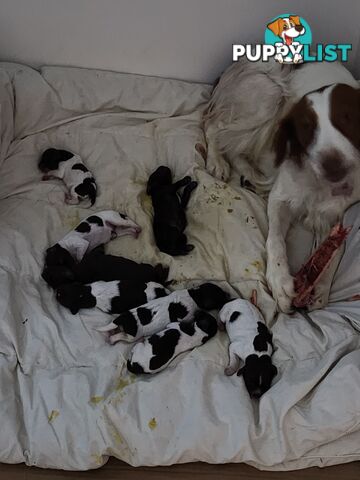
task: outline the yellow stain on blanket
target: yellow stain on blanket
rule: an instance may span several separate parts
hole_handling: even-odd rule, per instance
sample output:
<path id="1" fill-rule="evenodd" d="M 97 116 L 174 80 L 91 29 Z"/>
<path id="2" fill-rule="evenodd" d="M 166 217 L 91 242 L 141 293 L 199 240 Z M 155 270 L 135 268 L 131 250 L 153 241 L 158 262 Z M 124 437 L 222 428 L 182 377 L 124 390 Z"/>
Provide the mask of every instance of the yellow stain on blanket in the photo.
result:
<path id="1" fill-rule="evenodd" d="M 104 397 L 102 396 L 94 396 L 90 398 L 90 403 L 95 404 L 95 405 L 101 403 L 104 399 Z"/>
<path id="2" fill-rule="evenodd" d="M 59 411 L 57 410 L 52 410 L 49 416 L 48 417 L 48 423 L 52 423 L 59 415 Z"/>
<path id="3" fill-rule="evenodd" d="M 133 374 L 129 374 L 126 378 L 123 377 L 119 377 L 118 382 L 116 388 L 117 391 L 121 391 L 128 386 L 132 384 L 136 381 L 137 376 Z"/>
<path id="4" fill-rule="evenodd" d="M 112 428 L 111 434 L 115 442 L 115 443 L 119 445 L 124 443 L 124 439 L 123 438 L 117 430 L 113 427 Z"/>
<path id="5" fill-rule="evenodd" d="M 260 260 L 256 260 L 251 263 L 251 264 L 258 272 L 262 272 L 264 267 L 262 262 Z"/>
<path id="6" fill-rule="evenodd" d="M 157 422 L 155 418 L 153 417 L 148 423 L 149 428 L 152 430 L 154 430 L 157 426 Z"/>
<path id="7" fill-rule="evenodd" d="M 64 220 L 64 224 L 69 227 L 69 230 L 71 230 L 75 228 L 80 222 L 81 221 L 79 212 L 80 211 L 76 210 L 73 212 L 68 214 Z"/>
<path id="8" fill-rule="evenodd" d="M 102 455 L 98 454 L 93 454 L 92 453 L 91 458 L 97 465 L 101 465 L 103 464 L 103 460 Z"/>

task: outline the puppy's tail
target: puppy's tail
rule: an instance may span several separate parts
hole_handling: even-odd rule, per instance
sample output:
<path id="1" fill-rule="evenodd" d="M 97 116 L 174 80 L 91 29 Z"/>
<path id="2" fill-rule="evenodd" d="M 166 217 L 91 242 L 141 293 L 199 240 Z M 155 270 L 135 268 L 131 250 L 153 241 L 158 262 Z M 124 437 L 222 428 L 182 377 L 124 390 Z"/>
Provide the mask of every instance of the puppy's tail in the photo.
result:
<path id="1" fill-rule="evenodd" d="M 156 280 L 160 283 L 164 285 L 166 285 L 170 282 L 167 282 L 169 271 L 169 267 L 163 265 L 159 263 L 154 268 L 154 269 L 156 276 Z"/>

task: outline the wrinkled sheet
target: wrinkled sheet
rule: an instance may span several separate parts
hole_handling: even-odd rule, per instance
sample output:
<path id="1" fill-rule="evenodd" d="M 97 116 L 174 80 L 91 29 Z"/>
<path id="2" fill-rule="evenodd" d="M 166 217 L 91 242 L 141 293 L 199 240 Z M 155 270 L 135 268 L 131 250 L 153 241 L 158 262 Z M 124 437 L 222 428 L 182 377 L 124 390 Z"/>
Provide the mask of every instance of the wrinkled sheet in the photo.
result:
<path id="1" fill-rule="evenodd" d="M 2 407 L 2 427 L 0 433 L 0 461 L 63 469 L 81 470 L 101 467 L 112 455 L 133 465 L 161 465 L 198 460 L 211 463 L 244 462 L 263 469 L 293 469 L 346 462 L 360 459 L 360 303 L 345 301 L 360 290 L 359 208 L 355 206 L 347 213 L 345 224 L 354 224 L 332 287 L 329 307 L 309 315 L 275 316 L 275 304 L 267 292 L 264 274 L 267 224 L 264 201 L 253 193 L 215 180 L 206 172 L 203 160 L 194 145 L 205 142 L 200 116 L 212 89 L 208 86 L 134 75 L 73 68 L 43 67 L 40 72 L 22 65 L 2 63 L 0 67 L 0 287 L 0 403 Z M 248 298 L 253 288 L 257 288 L 260 307 L 274 335 L 274 361 L 280 371 L 272 388 L 258 401 L 251 401 L 241 378 L 224 376 L 228 343 L 225 333 L 220 333 L 203 347 L 182 355 L 163 372 L 153 376 L 136 377 L 127 373 L 125 363 L 129 345 L 108 345 L 95 327 L 106 324 L 110 317 L 98 310 L 85 310 L 75 316 L 55 302 L 54 294 L 40 277 L 44 250 L 91 212 L 106 209 L 125 211 L 144 228 L 138 241 L 125 236 L 109 243 L 107 251 L 141 261 L 169 264 L 172 289 L 212 280 L 232 292 Z M 160 164 L 170 165 L 176 179 L 188 174 L 200 182 L 189 203 L 187 235 L 196 248 L 187 257 L 172 258 L 157 251 L 151 228 L 152 206 L 144 190 L 148 175 Z M 64 186 L 57 181 L 43 182 L 36 166 L 40 153 L 50 146 L 68 149 L 80 154 L 98 181 L 99 199 L 91 210 L 64 204 Z"/>

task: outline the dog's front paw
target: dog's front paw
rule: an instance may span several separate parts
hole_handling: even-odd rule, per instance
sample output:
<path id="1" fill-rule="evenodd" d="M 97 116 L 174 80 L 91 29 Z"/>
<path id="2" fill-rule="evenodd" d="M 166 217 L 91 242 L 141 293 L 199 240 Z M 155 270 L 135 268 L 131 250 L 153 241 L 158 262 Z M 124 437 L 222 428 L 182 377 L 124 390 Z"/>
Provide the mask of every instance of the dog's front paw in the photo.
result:
<path id="1" fill-rule="evenodd" d="M 279 310 L 285 313 L 288 313 L 292 311 L 292 303 L 295 296 L 294 282 L 294 278 L 290 274 L 286 268 L 279 266 L 278 268 L 274 269 L 270 267 L 267 272 L 267 282 L 270 289 L 273 297 L 277 304 Z"/>
<path id="2" fill-rule="evenodd" d="M 298 53 L 294 54 L 293 58 L 293 62 L 294 64 L 301 63 L 303 59 L 301 55 L 302 54 L 296 54 Z"/>
<path id="3" fill-rule="evenodd" d="M 208 172 L 213 176 L 220 180 L 225 181 L 229 180 L 231 168 L 229 164 L 222 156 L 218 155 L 217 156 L 213 155 L 208 155 L 206 166 Z"/>
<path id="4" fill-rule="evenodd" d="M 280 54 L 276 54 L 274 58 L 275 58 L 275 60 L 281 64 L 285 63 L 284 62 L 284 60 L 282 54 L 278 53 Z"/>

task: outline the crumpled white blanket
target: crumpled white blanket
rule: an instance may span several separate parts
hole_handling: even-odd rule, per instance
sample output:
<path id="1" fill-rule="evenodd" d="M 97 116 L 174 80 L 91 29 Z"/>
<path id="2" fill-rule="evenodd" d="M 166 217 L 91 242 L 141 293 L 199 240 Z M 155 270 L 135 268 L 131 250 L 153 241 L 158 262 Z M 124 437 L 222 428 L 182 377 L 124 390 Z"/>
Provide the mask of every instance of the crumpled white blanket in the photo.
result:
<path id="1" fill-rule="evenodd" d="M 212 463 L 245 462 L 263 469 L 291 469 L 335 464 L 360 459 L 360 303 L 345 301 L 360 290 L 359 207 L 353 207 L 346 216 L 346 224 L 354 224 L 334 282 L 328 308 L 306 315 L 276 316 L 274 302 L 266 290 L 264 274 L 267 222 L 264 202 L 253 193 L 215 180 L 206 172 L 203 160 L 194 146 L 205 141 L 200 116 L 211 91 L 209 86 L 134 75 L 73 68 L 43 67 L 40 72 L 22 65 L 2 63 L 0 67 L 0 315 L 0 397 L 2 425 L 0 433 L 0 461 L 64 469 L 80 470 L 101 467 L 111 454 L 133 465 L 162 465 L 199 460 Z M 256 287 L 261 310 L 274 334 L 274 361 L 280 371 L 271 389 L 258 402 L 250 400 L 241 377 L 225 377 L 228 340 L 223 332 L 200 348 L 180 356 L 164 372 L 143 378 L 127 374 L 124 364 L 130 345 L 110 346 L 94 327 L 108 323 L 109 316 L 94 308 L 74 316 L 55 301 L 54 294 L 40 277 L 44 251 L 92 211 L 106 209 L 125 211 L 144 229 L 137 241 L 125 236 L 109 243 L 108 251 L 141 261 L 168 263 L 174 289 L 210 280 L 247 299 Z M 151 226 L 152 206 L 145 192 L 147 177 L 160 163 L 170 166 L 177 180 L 188 173 L 200 183 L 189 202 L 187 235 L 196 248 L 187 257 L 172 258 L 159 252 L 154 243 Z M 42 151 L 51 146 L 79 153 L 97 179 L 100 194 L 92 210 L 64 204 L 64 186 L 58 181 L 42 182 L 36 164 Z"/>

